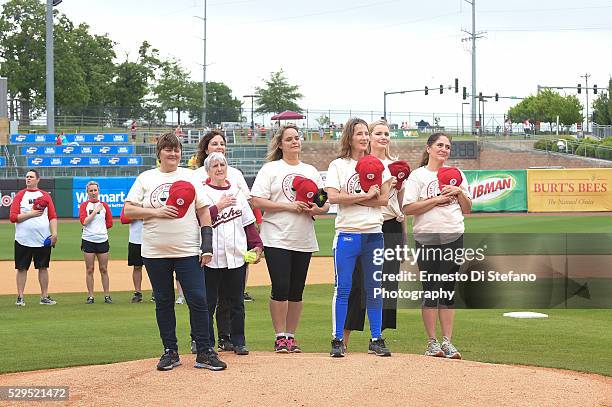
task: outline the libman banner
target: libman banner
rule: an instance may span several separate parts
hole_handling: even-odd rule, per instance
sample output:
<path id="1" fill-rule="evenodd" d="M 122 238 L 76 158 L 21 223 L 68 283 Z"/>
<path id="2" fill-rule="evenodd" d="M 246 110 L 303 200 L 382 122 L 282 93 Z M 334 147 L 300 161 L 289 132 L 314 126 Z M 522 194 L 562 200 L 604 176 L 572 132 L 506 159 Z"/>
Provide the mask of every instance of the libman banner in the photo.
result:
<path id="1" fill-rule="evenodd" d="M 472 212 L 478 212 L 522 211 L 527 211 L 526 176 L 526 170 L 466 170 L 464 172 L 467 178 L 472 199 Z"/>
<path id="2" fill-rule="evenodd" d="M 527 169 L 528 195 L 528 212 L 577 212 L 600 211 L 612 211 L 612 168 L 592 168 L 588 169 Z"/>

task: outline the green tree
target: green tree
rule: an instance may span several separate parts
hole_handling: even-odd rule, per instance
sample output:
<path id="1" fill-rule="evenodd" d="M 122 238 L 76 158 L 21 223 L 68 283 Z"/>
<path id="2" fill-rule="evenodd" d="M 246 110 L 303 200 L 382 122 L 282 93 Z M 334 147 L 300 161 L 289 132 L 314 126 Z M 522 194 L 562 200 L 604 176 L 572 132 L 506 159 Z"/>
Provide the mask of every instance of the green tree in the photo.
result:
<path id="1" fill-rule="evenodd" d="M 121 122 L 126 119 L 144 117 L 147 112 L 155 102 L 149 97 L 155 84 L 156 78 L 163 62 L 159 58 L 159 51 L 145 41 L 139 48 L 139 56 L 136 62 L 129 61 L 129 56 L 126 56 L 126 60 L 118 65 L 115 70 L 115 75 L 111 92 L 111 99 L 114 103 L 114 114 L 117 121 Z M 152 114 L 156 116 L 157 112 Z"/>
<path id="2" fill-rule="evenodd" d="M 609 81 L 608 89 L 607 93 L 602 92 L 593 102 L 593 122 L 602 125 L 612 125 L 612 98 L 610 97 L 612 90 L 612 77 Z"/>
<path id="3" fill-rule="evenodd" d="M 8 89 L 9 99 L 15 99 L 21 102 L 22 114 L 21 121 L 29 123 L 31 111 L 41 111 L 45 106 L 43 90 L 45 86 L 45 6 L 43 2 L 36 0 L 10 0 L 3 5 L 0 17 L 0 75 L 8 78 Z"/>
<path id="4" fill-rule="evenodd" d="M 207 94 L 207 121 L 210 123 L 217 123 L 233 121 L 240 121 L 241 103 L 237 98 L 233 97 L 231 89 L 222 82 L 207 82 L 206 86 Z M 197 125 L 201 126 L 202 104 L 203 100 L 202 89 L 202 82 L 196 82 L 194 81 L 189 83 L 190 89 L 187 109 L 191 120 Z"/>
<path id="5" fill-rule="evenodd" d="M 303 97 L 297 85 L 290 85 L 282 69 L 280 71 L 271 73 L 270 79 L 264 81 L 264 87 L 256 87 L 257 101 L 256 113 L 279 113 L 286 110 L 290 110 L 301 113 L 302 109 L 298 106 L 296 102 Z"/>
<path id="6" fill-rule="evenodd" d="M 161 68 L 162 72 L 161 77 L 153 88 L 157 103 L 166 110 L 176 110 L 179 124 L 181 123 L 181 112 L 186 110 L 192 89 L 190 86 L 189 74 L 176 60 L 168 61 L 163 63 Z"/>
<path id="7" fill-rule="evenodd" d="M 509 110 L 507 114 L 510 119 L 514 122 L 519 122 L 528 120 L 532 123 L 541 122 L 553 124 L 556 123 L 556 117 L 559 116 L 559 122 L 565 126 L 569 126 L 581 120 L 581 113 L 582 107 L 579 101 L 574 95 L 562 96 L 548 88 L 535 95 L 530 95 Z"/>

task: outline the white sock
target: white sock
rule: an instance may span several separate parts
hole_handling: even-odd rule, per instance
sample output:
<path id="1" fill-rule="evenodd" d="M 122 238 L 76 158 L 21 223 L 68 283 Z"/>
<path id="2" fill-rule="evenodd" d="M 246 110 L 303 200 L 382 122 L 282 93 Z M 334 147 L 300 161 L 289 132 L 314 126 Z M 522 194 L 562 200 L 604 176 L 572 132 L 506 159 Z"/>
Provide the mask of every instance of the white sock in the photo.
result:
<path id="1" fill-rule="evenodd" d="M 279 332 L 280 333 L 276 333 L 276 338 L 278 339 L 280 337 L 285 337 L 286 335 L 285 333 Z"/>
<path id="2" fill-rule="evenodd" d="M 286 333 L 286 337 L 289 339 L 290 338 L 294 338 L 294 334 L 292 333 Z"/>

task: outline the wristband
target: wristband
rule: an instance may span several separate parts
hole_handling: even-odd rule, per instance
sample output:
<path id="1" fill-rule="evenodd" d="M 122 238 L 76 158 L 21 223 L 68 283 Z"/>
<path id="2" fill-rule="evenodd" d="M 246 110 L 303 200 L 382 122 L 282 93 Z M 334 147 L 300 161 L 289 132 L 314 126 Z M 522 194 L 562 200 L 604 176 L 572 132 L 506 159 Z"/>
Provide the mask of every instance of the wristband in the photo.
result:
<path id="1" fill-rule="evenodd" d="M 202 226 L 201 229 L 201 245 L 200 249 L 203 256 L 209 255 L 212 256 L 213 252 L 212 241 L 213 231 L 211 226 Z"/>

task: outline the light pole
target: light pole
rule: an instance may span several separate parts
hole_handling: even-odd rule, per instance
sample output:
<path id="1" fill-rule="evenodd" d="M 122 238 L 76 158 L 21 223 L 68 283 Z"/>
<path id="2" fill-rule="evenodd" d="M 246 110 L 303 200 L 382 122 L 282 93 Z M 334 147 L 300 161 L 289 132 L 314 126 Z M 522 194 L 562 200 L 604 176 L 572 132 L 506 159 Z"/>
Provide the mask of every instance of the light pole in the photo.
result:
<path id="1" fill-rule="evenodd" d="M 206 128 L 207 120 L 206 112 L 207 104 L 206 74 L 206 57 L 207 25 L 207 0 L 204 0 L 204 17 L 197 16 L 193 16 L 203 21 L 203 28 L 204 32 L 203 39 L 203 65 L 202 63 L 203 71 L 203 81 L 202 85 L 203 91 L 203 96 L 202 103 L 203 101 L 202 114 L 202 122 L 203 130 Z"/>
<path id="2" fill-rule="evenodd" d="M 55 134 L 55 123 L 54 116 L 55 112 L 54 99 L 54 60 L 53 37 L 53 7 L 59 5 L 63 0 L 46 0 L 46 41 L 45 45 L 46 55 L 46 90 L 47 124 L 47 132 L 51 134 Z"/>
<path id="3" fill-rule="evenodd" d="M 251 98 L 251 129 L 254 129 L 254 98 L 258 97 L 258 95 L 250 94 L 249 95 L 245 95 L 242 97 L 247 98 Z"/>

